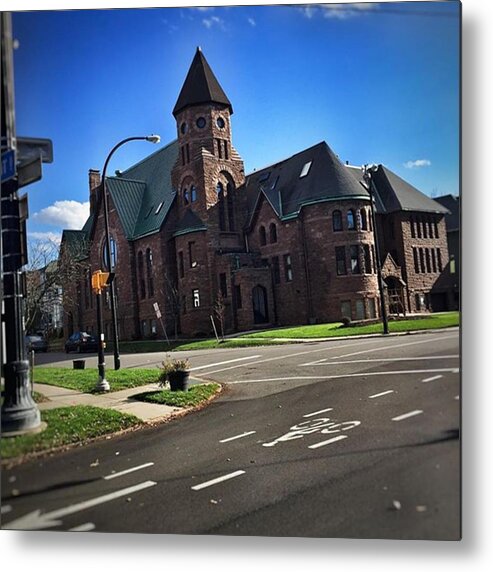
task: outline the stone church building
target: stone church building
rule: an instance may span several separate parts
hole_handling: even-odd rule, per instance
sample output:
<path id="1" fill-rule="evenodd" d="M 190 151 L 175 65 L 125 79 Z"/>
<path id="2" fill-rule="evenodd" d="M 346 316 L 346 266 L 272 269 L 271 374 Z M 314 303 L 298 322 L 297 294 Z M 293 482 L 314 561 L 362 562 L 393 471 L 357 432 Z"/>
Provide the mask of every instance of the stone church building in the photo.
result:
<path id="1" fill-rule="evenodd" d="M 226 333 L 262 327 L 340 321 L 344 316 L 356 321 L 379 317 L 379 294 L 376 271 L 375 240 L 378 236 L 389 313 L 407 313 L 453 309 L 448 272 L 449 260 L 444 216 L 449 211 L 380 164 L 373 175 L 376 213 L 376 230 L 372 220 L 369 195 L 361 169 L 343 164 L 324 141 L 270 166 L 246 175 L 242 159 L 233 144 L 231 117 L 234 109 L 199 48 L 198 48 L 172 113 L 176 121 L 177 139 L 124 171 L 107 178 L 111 254 L 116 276 L 115 285 L 120 338 L 129 340 L 163 336 L 163 327 L 172 335 L 175 331 L 186 337 L 211 335 L 213 317 L 219 330 L 221 321 Z M 79 282 L 65 285 L 65 336 L 77 330 L 96 332 L 96 306 L 90 285 L 91 272 L 105 268 L 105 235 L 99 171 L 89 170 L 90 216 L 81 231 L 64 231 L 61 249 L 84 262 Z M 107 299 L 104 305 L 104 326 L 107 339 L 111 337 L 111 317 Z M 155 304 L 161 309 L 162 320 L 156 319 Z"/>

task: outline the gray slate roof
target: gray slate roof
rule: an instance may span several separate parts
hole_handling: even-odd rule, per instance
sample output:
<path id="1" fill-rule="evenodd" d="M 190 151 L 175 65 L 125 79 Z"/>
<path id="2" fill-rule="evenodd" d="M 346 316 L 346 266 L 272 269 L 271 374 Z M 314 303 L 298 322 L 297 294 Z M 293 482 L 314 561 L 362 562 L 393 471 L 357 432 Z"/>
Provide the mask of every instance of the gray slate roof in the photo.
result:
<path id="1" fill-rule="evenodd" d="M 380 213 L 389 213 L 402 210 L 407 211 L 441 213 L 445 214 L 449 211 L 436 201 L 432 199 L 420 191 L 386 167 L 380 164 L 377 170 L 373 174 L 373 179 L 375 187 L 375 199 L 376 211 Z M 361 169 L 353 166 L 346 166 L 346 168 L 358 181 L 363 182 L 363 174 Z"/>
<path id="2" fill-rule="evenodd" d="M 197 214 L 193 210 L 188 209 L 183 216 L 176 226 L 173 235 L 174 236 L 205 230 L 207 230 L 207 226 L 205 224 Z"/>
<path id="3" fill-rule="evenodd" d="M 118 177 L 107 177 L 106 182 L 107 188 L 114 203 L 128 240 L 133 240 L 159 231 L 170 209 L 176 194 L 171 183 L 171 171 L 178 157 L 178 141 L 174 141 L 123 172 Z"/>
<path id="4" fill-rule="evenodd" d="M 218 103 L 224 105 L 229 108 L 231 115 L 233 112 L 231 103 L 216 78 L 203 54 L 198 47 L 179 95 L 173 111 L 174 116 L 187 107 L 205 103 Z"/>
<path id="5" fill-rule="evenodd" d="M 460 230 L 460 210 L 461 202 L 459 196 L 449 195 L 445 195 L 440 197 L 436 197 L 434 200 L 438 202 L 443 206 L 448 209 L 449 213 L 445 218 L 447 230 L 448 232 Z"/>
<path id="6" fill-rule="evenodd" d="M 321 142 L 316 145 L 300 152 L 285 160 L 247 175 L 245 184 L 250 220 L 262 194 L 266 197 L 278 216 L 282 219 L 292 218 L 298 215 L 303 205 L 319 202 L 332 201 L 344 199 L 369 199 L 368 192 L 349 172 L 325 142 Z M 311 161 L 307 176 L 300 178 L 303 167 Z"/>

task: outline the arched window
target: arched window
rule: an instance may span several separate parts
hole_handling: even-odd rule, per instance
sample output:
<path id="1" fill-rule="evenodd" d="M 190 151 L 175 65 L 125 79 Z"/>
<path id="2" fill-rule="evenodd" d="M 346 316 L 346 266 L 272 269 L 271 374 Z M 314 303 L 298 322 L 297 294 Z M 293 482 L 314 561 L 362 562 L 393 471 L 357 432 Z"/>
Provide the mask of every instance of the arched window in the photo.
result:
<path id="1" fill-rule="evenodd" d="M 140 297 L 145 300 L 146 294 L 146 290 L 144 270 L 144 259 L 142 251 L 139 251 L 137 257 L 138 275 L 138 279 L 140 287 Z"/>
<path id="2" fill-rule="evenodd" d="M 367 218 L 367 213 L 365 208 L 360 209 L 361 227 L 362 230 L 366 230 L 368 229 Z"/>
<path id="3" fill-rule="evenodd" d="M 228 214 L 229 230 L 234 232 L 235 228 L 234 203 L 233 186 L 229 183 L 227 185 L 227 192 L 226 197 Z"/>
<path id="4" fill-rule="evenodd" d="M 271 243 L 276 243 L 277 241 L 277 228 L 275 223 L 271 223 L 269 229 L 270 244 Z"/>
<path id="5" fill-rule="evenodd" d="M 217 202 L 218 206 L 219 220 L 219 228 L 222 232 L 226 230 L 226 217 L 224 199 L 224 188 L 221 182 L 218 182 L 216 189 L 218 201 Z"/>
<path id="6" fill-rule="evenodd" d="M 196 201 L 197 199 L 197 191 L 195 186 L 193 184 L 190 189 L 190 199 L 192 203 Z"/>
<path id="7" fill-rule="evenodd" d="M 184 204 L 187 205 L 190 203 L 190 196 L 189 191 L 187 187 L 184 187 L 183 192 L 183 196 Z"/>
<path id="8" fill-rule="evenodd" d="M 146 253 L 146 259 L 147 281 L 147 286 L 148 296 L 151 297 L 154 295 L 153 278 L 153 267 L 152 252 L 150 248 L 147 248 Z"/>
<path id="9" fill-rule="evenodd" d="M 341 231 L 343 230 L 342 221 L 342 215 L 340 210 L 334 210 L 333 213 L 332 217 L 333 223 L 333 231 Z"/>
<path id="10" fill-rule="evenodd" d="M 259 230 L 260 245 L 262 246 L 266 245 L 266 231 L 264 226 L 261 226 Z"/>
<path id="11" fill-rule="evenodd" d="M 354 211 L 351 208 L 347 213 L 347 226 L 348 230 L 355 230 L 356 228 L 356 224 Z"/>

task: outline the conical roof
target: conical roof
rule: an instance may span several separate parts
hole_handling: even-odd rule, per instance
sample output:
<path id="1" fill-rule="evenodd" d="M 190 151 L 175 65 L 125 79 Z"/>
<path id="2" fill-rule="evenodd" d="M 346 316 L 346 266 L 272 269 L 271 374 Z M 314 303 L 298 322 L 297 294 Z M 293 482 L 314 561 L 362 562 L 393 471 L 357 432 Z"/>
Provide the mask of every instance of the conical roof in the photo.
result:
<path id="1" fill-rule="evenodd" d="M 200 48 L 197 48 L 197 50 L 173 110 L 173 114 L 176 118 L 177 114 L 187 107 L 205 103 L 217 103 L 222 104 L 228 107 L 231 114 L 233 113 L 232 106 L 230 102 L 212 71 Z"/>

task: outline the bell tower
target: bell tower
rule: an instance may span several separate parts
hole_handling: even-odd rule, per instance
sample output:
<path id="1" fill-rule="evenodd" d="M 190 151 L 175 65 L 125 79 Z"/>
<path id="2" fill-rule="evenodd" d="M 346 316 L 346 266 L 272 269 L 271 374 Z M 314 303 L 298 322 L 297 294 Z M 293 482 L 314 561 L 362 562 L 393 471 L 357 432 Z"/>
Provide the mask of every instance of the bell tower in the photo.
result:
<path id="1" fill-rule="evenodd" d="M 199 46 L 196 52 L 173 111 L 176 122 L 179 150 L 179 156 L 173 172 L 173 182 L 177 190 L 180 213 L 184 216 L 186 209 L 190 209 L 213 231 L 216 227 L 219 232 L 236 232 L 239 228 L 236 212 L 236 190 L 244 181 L 244 169 L 242 160 L 232 144 L 231 117 L 233 113 L 232 105 L 211 69 Z"/>

